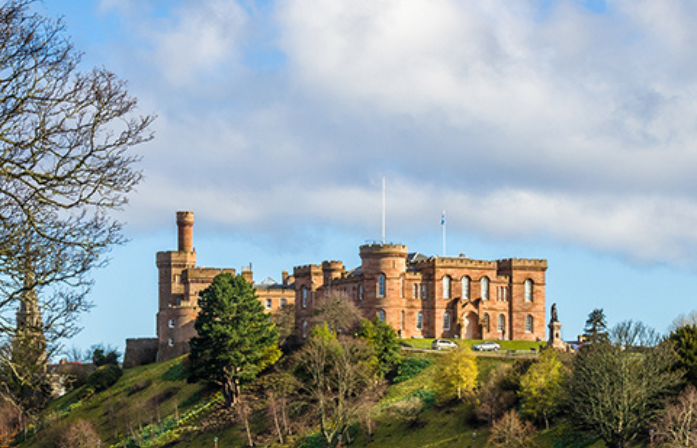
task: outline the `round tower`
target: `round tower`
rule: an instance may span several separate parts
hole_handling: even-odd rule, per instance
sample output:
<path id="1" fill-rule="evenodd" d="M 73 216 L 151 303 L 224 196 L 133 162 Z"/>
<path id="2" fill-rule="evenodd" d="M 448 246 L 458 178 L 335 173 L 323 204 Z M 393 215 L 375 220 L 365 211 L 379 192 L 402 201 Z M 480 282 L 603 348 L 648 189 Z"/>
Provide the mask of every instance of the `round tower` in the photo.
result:
<path id="1" fill-rule="evenodd" d="M 182 252 L 193 252 L 193 236 L 194 214 L 192 211 L 178 211 L 176 214 L 176 219 L 178 230 L 178 251 Z"/>
<path id="2" fill-rule="evenodd" d="M 362 271 L 365 300 L 363 305 L 367 317 L 379 316 L 395 328 L 399 328 L 400 312 L 404 305 L 403 290 L 403 275 L 406 271 L 406 262 L 408 255 L 407 246 L 396 244 L 371 244 L 360 246 L 360 253 L 362 264 Z"/>

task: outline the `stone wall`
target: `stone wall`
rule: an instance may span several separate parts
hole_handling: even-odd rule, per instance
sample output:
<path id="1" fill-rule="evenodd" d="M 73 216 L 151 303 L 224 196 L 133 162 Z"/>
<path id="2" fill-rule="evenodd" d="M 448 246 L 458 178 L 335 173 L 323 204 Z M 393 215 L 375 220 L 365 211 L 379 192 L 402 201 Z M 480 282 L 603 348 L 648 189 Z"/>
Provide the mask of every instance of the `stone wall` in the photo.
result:
<path id="1" fill-rule="evenodd" d="M 135 338 L 135 339 L 126 339 L 126 349 L 124 357 L 123 366 L 124 369 L 150 364 L 156 361 L 158 349 L 158 338 Z"/>

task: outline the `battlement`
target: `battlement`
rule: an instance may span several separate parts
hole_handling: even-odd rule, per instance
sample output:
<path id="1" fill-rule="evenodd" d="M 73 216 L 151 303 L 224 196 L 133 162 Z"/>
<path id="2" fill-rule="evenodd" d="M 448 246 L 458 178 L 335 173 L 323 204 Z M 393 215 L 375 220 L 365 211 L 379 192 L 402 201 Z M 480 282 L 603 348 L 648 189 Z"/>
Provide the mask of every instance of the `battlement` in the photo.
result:
<path id="1" fill-rule="evenodd" d="M 500 269 L 527 269 L 542 270 L 546 270 L 548 266 L 546 259 L 509 258 L 509 259 L 496 260 Z"/>
<path id="2" fill-rule="evenodd" d="M 193 264 L 196 260 L 196 256 L 195 252 L 173 251 L 165 251 L 161 252 L 156 252 L 156 265 L 158 268 L 163 267 L 167 265 L 174 264 Z"/>
<path id="3" fill-rule="evenodd" d="M 237 275 L 235 269 L 231 268 L 227 269 L 223 268 L 193 267 L 195 268 L 190 268 L 184 271 L 184 280 L 205 279 L 211 279 L 220 274 L 225 273 L 229 273 L 233 275 Z"/>
<path id="4" fill-rule="evenodd" d="M 413 262 L 412 265 L 419 269 L 424 269 L 433 266 L 442 267 L 465 268 L 490 269 L 496 269 L 498 265 L 496 261 L 480 260 L 476 260 L 467 258 L 455 257 L 431 257 L 426 259 Z"/>
<path id="5" fill-rule="evenodd" d="M 388 243 L 384 244 L 376 243 L 369 244 L 360 246 L 360 257 L 374 257 L 397 256 L 406 258 L 408 254 L 408 249 L 406 245 Z"/>
<path id="6" fill-rule="evenodd" d="M 294 267 L 294 277 L 313 275 L 322 275 L 322 269 L 319 265 L 311 264 L 303 265 Z"/>

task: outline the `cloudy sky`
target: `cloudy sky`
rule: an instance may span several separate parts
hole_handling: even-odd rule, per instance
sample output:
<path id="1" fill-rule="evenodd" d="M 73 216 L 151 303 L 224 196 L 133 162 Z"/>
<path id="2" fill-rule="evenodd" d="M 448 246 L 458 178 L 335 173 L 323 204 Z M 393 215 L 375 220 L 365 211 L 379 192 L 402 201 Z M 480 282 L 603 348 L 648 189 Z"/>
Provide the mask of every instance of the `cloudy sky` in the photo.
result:
<path id="1" fill-rule="evenodd" d="M 155 251 L 176 249 L 175 211 L 192 210 L 196 213 L 195 244 L 200 265 L 239 268 L 252 262 L 257 281 L 269 276 L 278 279 L 283 268 L 341 258 L 349 268 L 359 264 L 358 245 L 381 238 L 381 182 L 387 178 L 387 239 L 428 255 L 442 253 L 440 211 L 447 210 L 447 253 L 482 259 L 521 257 L 548 258 L 547 303 L 557 302 L 565 339 L 579 334 L 590 310 L 603 307 L 611 324 L 627 319 L 641 320 L 663 332 L 677 315 L 697 308 L 697 69 L 697 2 L 685 0 L 330 0 L 42 0 L 45 15 L 62 15 L 76 46 L 84 52 L 83 69 L 104 65 L 126 80 L 143 113 L 157 114 L 155 141 L 139 147 L 145 179 L 122 214 L 131 243 L 114 251 L 111 266 L 95 274 L 94 311 L 83 319 L 85 330 L 73 343 L 85 347 L 97 341 L 122 346 L 125 337 L 154 336 L 157 301 Z"/>

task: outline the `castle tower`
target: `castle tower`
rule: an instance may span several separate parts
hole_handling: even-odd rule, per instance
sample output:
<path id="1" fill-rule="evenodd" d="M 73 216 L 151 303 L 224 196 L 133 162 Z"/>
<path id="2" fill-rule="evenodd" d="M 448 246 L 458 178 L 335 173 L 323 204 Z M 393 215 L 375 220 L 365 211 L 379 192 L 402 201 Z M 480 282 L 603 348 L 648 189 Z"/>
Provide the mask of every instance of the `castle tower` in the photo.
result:
<path id="1" fill-rule="evenodd" d="M 366 316 L 371 319 L 375 316 L 384 313 L 385 321 L 396 329 L 400 329 L 402 317 L 401 313 L 404 308 L 403 276 L 406 271 L 406 263 L 408 255 L 407 246 L 398 244 L 372 244 L 360 246 L 360 256 L 362 260 L 362 270 L 364 294 L 363 308 Z"/>
<path id="2" fill-rule="evenodd" d="M 176 215 L 176 221 L 178 229 L 178 251 L 157 252 L 156 263 L 158 271 L 159 294 L 157 320 L 158 352 L 157 361 L 167 360 L 185 353 L 189 352 L 188 340 L 195 335 L 193 324 L 198 312 L 196 297 L 190 297 L 185 287 L 184 275 L 186 270 L 196 266 L 196 254 L 193 247 L 193 235 L 194 213 L 190 211 L 179 211 Z"/>

